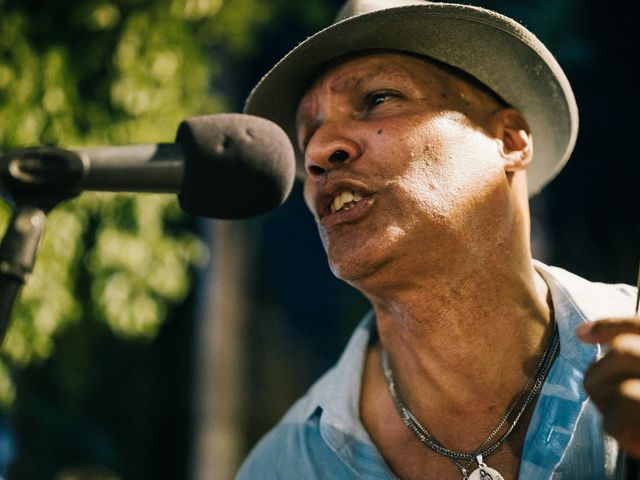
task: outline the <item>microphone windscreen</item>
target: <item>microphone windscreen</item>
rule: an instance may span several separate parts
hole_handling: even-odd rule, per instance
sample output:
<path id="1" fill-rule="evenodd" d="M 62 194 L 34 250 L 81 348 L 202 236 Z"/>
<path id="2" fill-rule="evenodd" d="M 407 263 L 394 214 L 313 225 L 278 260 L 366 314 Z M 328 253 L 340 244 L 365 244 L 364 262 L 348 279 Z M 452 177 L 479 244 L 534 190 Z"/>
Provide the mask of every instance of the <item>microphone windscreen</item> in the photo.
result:
<path id="1" fill-rule="evenodd" d="M 293 148 L 287 135 L 278 125 L 264 118 L 243 114 L 217 114 L 190 118 L 182 122 L 178 129 L 176 141 L 184 148 L 184 177 L 182 189 L 178 196 L 182 209 L 192 214 L 221 219 L 241 219 L 266 213 L 281 205 L 286 199 L 291 191 L 295 175 L 295 158 Z"/>

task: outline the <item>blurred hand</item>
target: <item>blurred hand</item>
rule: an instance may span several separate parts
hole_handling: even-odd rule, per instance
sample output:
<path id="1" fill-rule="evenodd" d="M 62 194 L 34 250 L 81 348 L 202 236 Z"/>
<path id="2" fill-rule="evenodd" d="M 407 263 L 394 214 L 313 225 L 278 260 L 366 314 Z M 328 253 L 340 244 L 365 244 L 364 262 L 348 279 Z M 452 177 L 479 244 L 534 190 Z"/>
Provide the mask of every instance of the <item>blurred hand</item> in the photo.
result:
<path id="1" fill-rule="evenodd" d="M 640 458 L 640 318 L 605 319 L 581 325 L 576 331 L 577 338 L 589 344 L 599 343 L 609 348 L 608 352 L 589 369 L 585 376 L 584 385 L 587 392 L 603 415 L 605 430 L 615 438 L 626 453 L 636 458 Z"/>

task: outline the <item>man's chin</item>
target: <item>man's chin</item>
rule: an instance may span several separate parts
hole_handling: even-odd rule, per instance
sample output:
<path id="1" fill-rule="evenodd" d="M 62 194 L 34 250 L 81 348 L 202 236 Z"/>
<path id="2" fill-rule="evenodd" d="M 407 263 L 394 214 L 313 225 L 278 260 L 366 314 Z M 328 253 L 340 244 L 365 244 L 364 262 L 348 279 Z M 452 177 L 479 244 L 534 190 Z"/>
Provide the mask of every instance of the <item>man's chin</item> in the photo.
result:
<path id="1" fill-rule="evenodd" d="M 329 253 L 329 266 L 332 272 L 336 277 L 357 288 L 364 287 L 363 283 L 376 276 L 380 269 L 386 262 L 380 260 L 376 261 L 370 254 L 361 256 L 350 253 L 345 257 L 337 256 L 331 256 L 331 250 Z"/>

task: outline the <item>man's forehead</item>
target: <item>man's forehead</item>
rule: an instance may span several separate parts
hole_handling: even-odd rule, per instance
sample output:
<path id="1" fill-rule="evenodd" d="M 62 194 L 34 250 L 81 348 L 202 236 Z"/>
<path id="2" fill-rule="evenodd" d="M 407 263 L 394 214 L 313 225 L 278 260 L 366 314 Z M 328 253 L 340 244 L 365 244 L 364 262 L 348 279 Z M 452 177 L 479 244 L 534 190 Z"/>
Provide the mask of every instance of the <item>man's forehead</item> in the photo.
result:
<path id="1" fill-rule="evenodd" d="M 462 97 L 466 104 L 470 96 L 482 104 L 504 107 L 509 106 L 496 93 L 467 73 L 426 56 L 405 52 L 393 51 L 366 52 L 353 55 L 349 58 L 338 59 L 324 68 L 302 97 L 298 105 L 297 120 L 302 109 L 310 106 L 313 92 L 328 90 L 332 93 L 348 93 L 356 90 L 361 85 L 367 85 L 378 80 L 392 80 L 397 85 L 414 86 L 423 89 L 423 93 L 444 93 Z"/>
<path id="2" fill-rule="evenodd" d="M 366 53 L 337 60 L 324 68 L 317 76 L 305 93 L 317 88 L 325 86 L 335 92 L 354 89 L 361 84 L 379 79 L 396 79 L 402 81 L 406 81 L 419 71 L 421 76 L 427 74 L 428 69 L 437 72 L 433 65 L 427 58 L 419 57 L 399 52 L 395 53 Z"/>
<path id="3" fill-rule="evenodd" d="M 348 94 L 357 90 L 363 85 L 368 85 L 383 80 L 387 81 L 392 80 L 396 86 L 408 86 L 415 82 L 429 83 L 436 82 L 440 83 L 446 73 L 427 58 L 400 52 L 366 53 L 338 60 L 325 67 L 307 89 L 299 101 L 296 118 L 299 122 L 306 114 L 305 110 L 312 109 L 315 102 L 315 94 L 319 92 L 329 92 L 333 94 Z"/>

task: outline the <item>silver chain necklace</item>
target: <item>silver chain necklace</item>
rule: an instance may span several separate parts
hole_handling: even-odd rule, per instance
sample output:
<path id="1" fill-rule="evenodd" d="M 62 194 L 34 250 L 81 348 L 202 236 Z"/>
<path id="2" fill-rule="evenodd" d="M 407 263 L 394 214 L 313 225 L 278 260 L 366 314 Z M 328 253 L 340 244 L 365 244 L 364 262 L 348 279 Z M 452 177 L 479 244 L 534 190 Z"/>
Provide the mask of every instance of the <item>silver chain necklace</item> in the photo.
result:
<path id="1" fill-rule="evenodd" d="M 484 459 L 496 451 L 512 432 L 526 410 L 541 389 L 555 357 L 559 346 L 559 336 L 557 324 L 554 324 L 554 329 L 550 340 L 533 374 L 529 379 L 525 387 L 515 400 L 509 406 L 505 414 L 491 433 L 481 445 L 472 453 L 454 451 L 443 446 L 422 424 L 406 405 L 396 388 L 393 371 L 391 369 L 386 351 L 381 347 L 381 368 L 392 399 L 403 421 L 408 428 L 413 431 L 422 443 L 435 452 L 451 460 L 461 471 L 463 480 L 504 480 L 499 472 L 484 463 Z M 521 405 L 507 429 L 494 443 L 488 445 L 509 420 L 518 405 Z M 479 467 L 469 475 L 467 469 L 476 461 Z"/>

